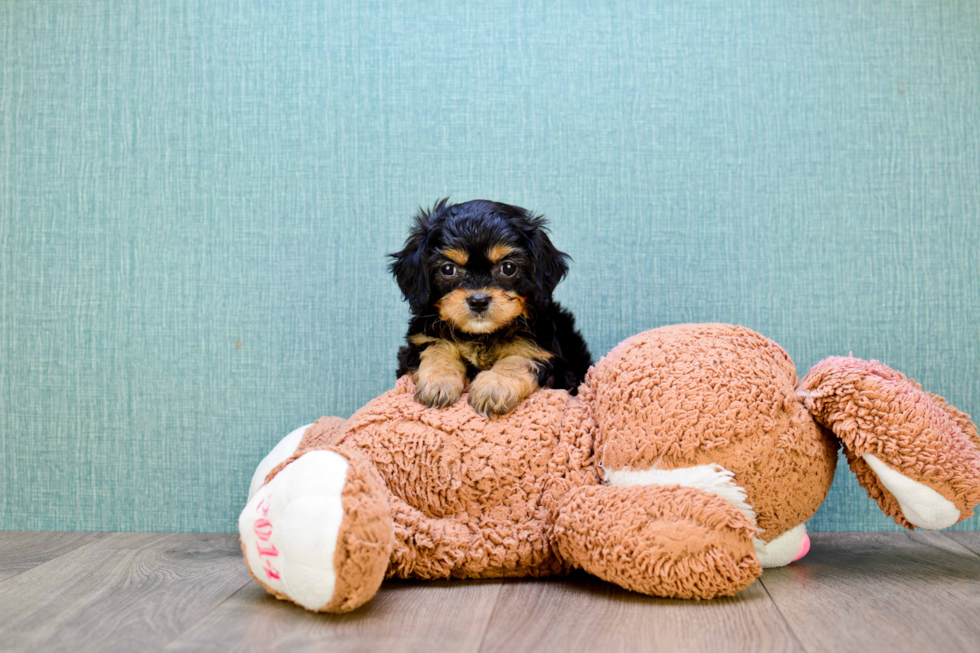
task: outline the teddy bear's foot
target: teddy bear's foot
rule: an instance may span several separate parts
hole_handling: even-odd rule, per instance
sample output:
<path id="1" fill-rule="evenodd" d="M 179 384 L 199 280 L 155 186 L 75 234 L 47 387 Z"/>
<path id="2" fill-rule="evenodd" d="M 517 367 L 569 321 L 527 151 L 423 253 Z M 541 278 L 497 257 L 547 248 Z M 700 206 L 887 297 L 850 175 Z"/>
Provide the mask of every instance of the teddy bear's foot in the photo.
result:
<path id="1" fill-rule="evenodd" d="M 647 485 L 637 485 L 632 487 L 586 486 L 572 489 L 561 498 L 554 524 L 554 536 L 559 554 L 563 559 L 599 577 L 635 591 L 656 596 L 705 599 L 733 595 L 751 584 L 763 571 L 752 542 L 758 530 L 750 518 L 725 498 L 694 487 Z"/>
<path id="2" fill-rule="evenodd" d="M 966 415 L 901 374 L 877 362 L 851 358 L 833 357 L 816 364 L 798 385 L 797 394 L 814 418 L 839 438 L 849 462 L 859 481 L 886 514 L 902 526 L 941 529 L 969 517 L 980 500 L 980 437 L 975 426 Z"/>
<path id="3" fill-rule="evenodd" d="M 347 450 L 332 448 L 308 452 L 286 465 L 251 496 L 239 519 L 239 529 L 246 562 L 253 577 L 272 594 L 282 599 L 289 599 L 311 611 L 346 612 L 357 608 L 374 596 L 385 574 L 394 542 L 392 521 L 383 484 L 378 473 L 366 459 Z"/>
<path id="4" fill-rule="evenodd" d="M 756 553 L 759 558 L 763 569 L 783 567 L 802 558 L 810 551 L 810 540 L 807 534 L 805 522 L 785 532 L 770 542 L 766 542 L 760 538 L 754 538 L 754 544 Z"/>

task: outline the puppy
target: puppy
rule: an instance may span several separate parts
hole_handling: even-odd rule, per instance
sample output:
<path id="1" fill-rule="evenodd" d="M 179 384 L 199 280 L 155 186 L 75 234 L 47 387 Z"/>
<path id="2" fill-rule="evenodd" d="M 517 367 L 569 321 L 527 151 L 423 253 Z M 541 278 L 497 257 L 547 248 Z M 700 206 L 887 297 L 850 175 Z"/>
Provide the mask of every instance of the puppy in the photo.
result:
<path id="1" fill-rule="evenodd" d="M 430 407 L 445 407 L 457 402 L 469 380 L 469 402 L 477 412 L 485 416 L 508 413 L 539 387 L 567 388 L 574 394 L 593 360 L 572 316 L 552 299 L 552 292 L 568 271 L 568 255 L 557 250 L 546 233 L 544 219 L 516 206 L 482 200 L 450 205 L 447 198 L 437 203 L 431 211 L 420 210 L 403 250 L 393 254 L 390 268 L 412 313 L 405 344 L 399 351 L 397 376 L 410 373 L 417 384 L 415 400 Z"/>

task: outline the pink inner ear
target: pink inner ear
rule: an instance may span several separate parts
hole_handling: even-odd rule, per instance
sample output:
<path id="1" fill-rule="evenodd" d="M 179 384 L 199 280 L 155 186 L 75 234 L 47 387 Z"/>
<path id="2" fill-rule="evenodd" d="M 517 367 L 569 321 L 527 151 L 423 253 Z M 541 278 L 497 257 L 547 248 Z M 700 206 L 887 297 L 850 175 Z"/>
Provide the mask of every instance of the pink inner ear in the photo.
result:
<path id="1" fill-rule="evenodd" d="M 810 539 L 808 535 L 804 533 L 800 543 L 796 556 L 793 558 L 792 563 L 799 560 L 806 556 L 810 549 Z"/>

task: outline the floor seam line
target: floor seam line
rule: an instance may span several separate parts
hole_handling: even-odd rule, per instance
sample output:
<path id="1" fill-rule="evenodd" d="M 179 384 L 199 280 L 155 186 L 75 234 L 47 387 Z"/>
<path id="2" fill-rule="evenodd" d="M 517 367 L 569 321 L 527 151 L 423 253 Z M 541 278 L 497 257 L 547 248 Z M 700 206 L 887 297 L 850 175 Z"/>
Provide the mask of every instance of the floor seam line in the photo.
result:
<path id="1" fill-rule="evenodd" d="M 215 604 L 198 618 L 178 633 L 171 639 L 159 647 L 156 651 L 162 651 L 175 642 L 176 642 L 199 623 L 205 619 L 216 610 L 226 603 L 230 599 L 247 587 L 253 579 L 247 578 L 243 585 L 237 588 L 219 602 Z"/>
<path id="2" fill-rule="evenodd" d="M 489 629 L 490 624 L 493 620 L 494 615 L 496 614 L 500 603 L 500 598 L 503 591 L 503 583 L 499 580 L 498 590 L 495 596 L 493 606 L 487 619 L 485 624 L 484 631 L 481 635 L 479 643 L 476 649 L 475 649 L 477 653 L 482 653 Z"/>
<path id="3" fill-rule="evenodd" d="M 0 580 L 0 586 L 7 582 L 16 578 L 23 574 L 34 570 L 49 563 L 56 561 L 65 556 L 97 543 L 105 538 L 105 536 L 112 533 L 100 532 L 96 532 L 100 535 L 91 541 L 80 544 L 56 556 L 32 566 L 22 570 L 15 574 L 4 579 Z"/>
<path id="4" fill-rule="evenodd" d="M 805 646 L 799 636 L 783 613 L 778 604 L 766 586 L 761 576 L 760 575 L 759 582 L 776 611 L 776 612 L 781 620 L 786 626 L 793 639 L 804 652 L 810 653 L 809 649 Z"/>
<path id="5" fill-rule="evenodd" d="M 977 551 L 965 544 L 948 535 L 949 532 L 958 532 L 956 531 L 935 531 L 945 539 L 956 544 L 969 552 L 975 556 L 980 558 L 980 551 Z M 971 532 L 980 533 L 980 531 L 959 531 L 962 532 Z"/>

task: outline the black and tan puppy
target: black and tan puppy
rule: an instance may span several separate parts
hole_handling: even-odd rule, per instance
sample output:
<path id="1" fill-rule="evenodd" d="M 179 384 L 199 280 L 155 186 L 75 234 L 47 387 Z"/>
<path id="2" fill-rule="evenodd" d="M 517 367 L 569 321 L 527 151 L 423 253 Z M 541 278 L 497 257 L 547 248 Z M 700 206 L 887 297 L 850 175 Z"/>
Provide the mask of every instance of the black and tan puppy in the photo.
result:
<path id="1" fill-rule="evenodd" d="M 574 393 L 593 360 L 581 335 L 575 330 L 574 317 L 551 298 L 554 289 L 567 273 L 567 254 L 557 250 L 546 233 L 544 219 L 518 207 L 480 199 L 450 206 L 444 198 L 430 211 L 419 212 L 404 249 L 394 254 L 390 268 L 412 312 L 406 342 L 398 353 L 398 377 L 409 372 L 417 383 L 416 400 L 431 407 L 446 407 L 456 402 L 470 380 L 469 403 L 484 416 L 507 413 L 539 387 L 567 389 Z"/>

